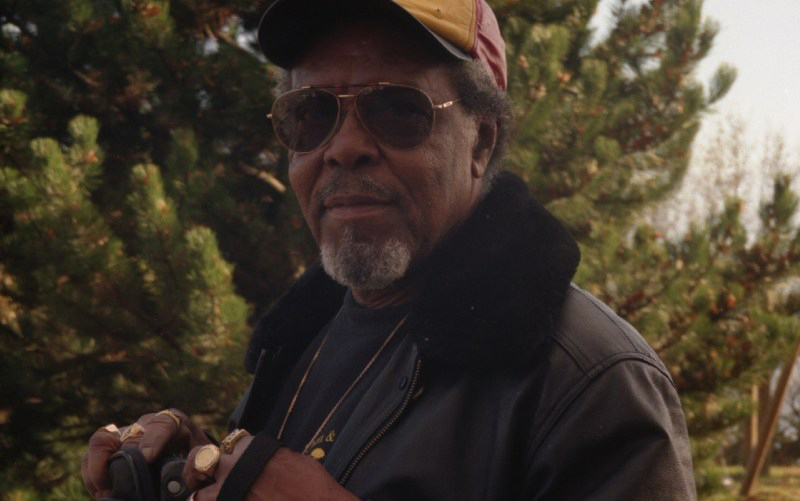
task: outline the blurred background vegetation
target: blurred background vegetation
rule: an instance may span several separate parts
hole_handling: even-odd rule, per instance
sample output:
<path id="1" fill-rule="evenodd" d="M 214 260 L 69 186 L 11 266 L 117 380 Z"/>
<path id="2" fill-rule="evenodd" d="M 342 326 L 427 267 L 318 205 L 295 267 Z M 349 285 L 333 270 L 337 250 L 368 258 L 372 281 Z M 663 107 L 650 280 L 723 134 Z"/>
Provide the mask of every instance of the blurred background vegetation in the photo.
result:
<path id="1" fill-rule="evenodd" d="M 264 116 L 272 104 L 272 69 L 258 53 L 252 33 L 265 4 L 241 0 L 1 0 L 0 11 L 0 385 L 0 490 L 10 499 L 83 499 L 77 466 L 87 437 L 107 422 L 126 423 L 143 413 L 167 407 L 183 408 L 203 426 L 219 429 L 247 384 L 241 362 L 250 325 L 314 258 L 316 252 L 286 184 L 286 154 L 278 145 Z M 797 346 L 800 329 L 798 199 L 791 186 L 798 169 L 778 145 L 762 160 L 772 188 L 760 204 L 756 223 L 742 224 L 743 200 L 736 199 L 736 129 L 720 131 L 718 142 L 705 150 L 712 210 L 693 213 L 689 229 L 670 227 L 668 214 L 692 209 L 675 197 L 685 180 L 694 137 L 704 116 L 734 83 L 735 70 L 722 65 L 709 83 L 697 82 L 692 73 L 711 48 L 718 26 L 703 17 L 701 0 L 617 1 L 611 31 L 604 39 L 594 40 L 589 24 L 598 0 L 494 0 L 493 4 L 505 34 L 516 131 L 505 167 L 524 176 L 536 197 L 566 223 L 581 245 L 583 258 L 576 280 L 636 326 L 664 359 L 680 391 L 692 440 L 700 496 L 715 496 L 728 479 L 723 465 L 742 460 L 741 448 L 751 439 L 741 430 L 754 410 L 751 387 L 765 384 Z M 791 463 L 799 458 L 797 410 L 780 428 L 778 461 Z"/>

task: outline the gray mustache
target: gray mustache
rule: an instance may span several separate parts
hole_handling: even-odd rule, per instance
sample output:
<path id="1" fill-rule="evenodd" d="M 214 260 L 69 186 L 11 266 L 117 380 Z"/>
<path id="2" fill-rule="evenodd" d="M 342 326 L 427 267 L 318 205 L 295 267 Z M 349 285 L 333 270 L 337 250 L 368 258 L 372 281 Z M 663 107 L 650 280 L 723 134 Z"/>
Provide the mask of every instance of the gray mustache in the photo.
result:
<path id="1" fill-rule="evenodd" d="M 368 176 L 354 179 L 347 179 L 345 174 L 334 177 L 325 185 L 320 189 L 316 197 L 315 204 L 318 210 L 323 210 L 325 202 L 331 197 L 342 193 L 346 193 L 350 195 L 356 195 L 373 196 L 382 200 L 389 201 L 395 201 L 401 199 L 395 191 L 381 185 Z"/>

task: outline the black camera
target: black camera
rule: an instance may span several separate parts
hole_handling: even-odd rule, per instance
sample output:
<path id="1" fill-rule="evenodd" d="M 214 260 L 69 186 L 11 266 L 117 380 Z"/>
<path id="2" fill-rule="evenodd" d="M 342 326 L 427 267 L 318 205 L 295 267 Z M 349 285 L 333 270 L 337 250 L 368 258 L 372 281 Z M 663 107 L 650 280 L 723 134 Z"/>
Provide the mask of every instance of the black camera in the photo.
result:
<path id="1" fill-rule="evenodd" d="M 138 448 L 124 447 L 110 457 L 109 465 L 112 487 L 112 497 L 100 499 L 103 501 L 183 501 L 187 499 L 190 493 L 182 478 L 182 473 L 186 459 L 178 456 L 168 455 L 160 458 L 152 464 L 148 465 Z"/>

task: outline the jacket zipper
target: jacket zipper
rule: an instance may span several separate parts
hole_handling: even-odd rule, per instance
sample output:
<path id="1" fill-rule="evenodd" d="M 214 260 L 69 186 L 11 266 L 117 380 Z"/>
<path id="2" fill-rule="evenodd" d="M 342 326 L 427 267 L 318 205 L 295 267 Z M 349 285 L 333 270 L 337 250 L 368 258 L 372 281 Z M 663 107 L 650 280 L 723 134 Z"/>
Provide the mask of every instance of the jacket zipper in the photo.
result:
<path id="1" fill-rule="evenodd" d="M 397 421 L 407 408 L 415 392 L 419 377 L 421 365 L 421 359 L 417 358 L 413 374 L 406 393 L 400 405 L 388 419 L 384 423 L 384 424 L 371 438 L 354 457 L 349 465 L 339 479 L 339 484 L 344 485 L 348 481 L 354 470 L 363 458 L 380 440 Z"/>

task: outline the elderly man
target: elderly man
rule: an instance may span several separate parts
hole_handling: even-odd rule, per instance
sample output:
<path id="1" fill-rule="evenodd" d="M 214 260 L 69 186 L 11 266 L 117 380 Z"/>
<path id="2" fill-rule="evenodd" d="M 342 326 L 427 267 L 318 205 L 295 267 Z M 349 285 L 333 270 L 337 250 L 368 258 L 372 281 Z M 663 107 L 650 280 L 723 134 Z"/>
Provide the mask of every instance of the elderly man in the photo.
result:
<path id="1" fill-rule="evenodd" d="M 498 169 L 510 121 L 503 42 L 494 14 L 484 0 L 277 0 L 264 14 L 258 36 L 266 57 L 287 71 L 270 116 L 278 139 L 290 150 L 289 179 L 322 257 L 266 314 L 251 339 L 245 365 L 256 376 L 233 417 L 234 432 L 217 448 L 178 410 L 144 416 L 121 435 L 111 424 L 93 435 L 83 466 L 84 481 L 94 497 L 110 495 L 107 461 L 120 446 L 138 447 L 149 462 L 166 451 L 188 453 L 184 476 L 196 500 L 422 499 L 692 499 L 695 493 L 684 417 L 669 373 L 634 329 L 589 294 L 569 283 L 580 259 L 577 245 L 564 228 L 529 196 L 523 181 Z"/>

